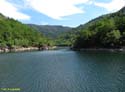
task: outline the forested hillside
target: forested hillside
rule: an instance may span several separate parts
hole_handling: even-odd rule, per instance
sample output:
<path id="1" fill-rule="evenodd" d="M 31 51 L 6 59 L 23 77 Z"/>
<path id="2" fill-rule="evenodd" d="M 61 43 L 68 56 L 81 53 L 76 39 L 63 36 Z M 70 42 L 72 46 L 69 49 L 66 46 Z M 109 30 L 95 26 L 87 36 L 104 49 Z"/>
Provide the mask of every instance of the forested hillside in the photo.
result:
<path id="1" fill-rule="evenodd" d="M 77 49 L 84 48 L 120 48 L 125 47 L 125 7 L 122 8 L 122 9 L 117 12 L 109 14 L 104 15 L 94 19 L 83 25 L 78 26 L 80 27 L 74 28 L 59 26 L 52 26 L 46 25 L 46 26 L 30 24 L 27 25 L 10 18 L 6 17 L 1 14 L 0 15 L 0 48 L 12 48 L 16 46 L 23 47 L 34 46 L 39 47 L 45 45 L 59 45 L 64 46 L 62 45 L 69 46 L 73 46 L 73 48 L 79 48 Z M 49 39 L 53 39 L 53 41 L 51 40 Z"/>
<path id="2" fill-rule="evenodd" d="M 125 46 L 125 7 L 122 8 L 122 9 L 117 12 L 110 14 L 104 15 L 94 19 L 83 25 L 81 25 L 78 27 L 74 29 L 75 31 L 76 29 L 78 34 L 73 45 L 74 48 L 121 48 Z"/>
<path id="3" fill-rule="evenodd" d="M 29 24 L 27 25 L 31 28 L 33 28 L 39 32 L 40 32 L 45 36 L 49 38 L 56 38 L 60 35 L 67 32 L 71 31 L 71 28 L 69 27 L 60 26 L 56 26 L 52 25 L 54 26 L 48 25 L 37 25 L 33 24 Z"/>
<path id="4" fill-rule="evenodd" d="M 45 44 L 47 44 L 47 45 L 51 43 L 48 39 L 44 37 L 41 33 L 36 31 L 33 29 L 32 29 L 26 25 L 21 23 L 22 22 L 17 22 L 19 21 L 3 16 L 5 15 L 0 14 L 0 48 L 12 48 L 16 46 L 23 47 L 34 46 L 38 46 L 42 45 L 41 46 Z"/>

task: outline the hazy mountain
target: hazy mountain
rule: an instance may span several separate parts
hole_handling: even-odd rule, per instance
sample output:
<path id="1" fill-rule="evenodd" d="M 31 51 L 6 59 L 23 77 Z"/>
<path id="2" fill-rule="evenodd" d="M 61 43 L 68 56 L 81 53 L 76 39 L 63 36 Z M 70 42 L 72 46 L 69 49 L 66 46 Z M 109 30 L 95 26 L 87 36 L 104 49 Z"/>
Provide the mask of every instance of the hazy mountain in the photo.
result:
<path id="1" fill-rule="evenodd" d="M 59 26 L 54 25 L 56 26 L 48 25 L 39 25 L 31 24 L 27 24 L 31 27 L 29 28 L 34 28 L 36 30 L 40 32 L 44 35 L 50 38 L 55 38 L 64 33 L 67 32 L 71 31 L 72 28 L 69 27 Z"/>

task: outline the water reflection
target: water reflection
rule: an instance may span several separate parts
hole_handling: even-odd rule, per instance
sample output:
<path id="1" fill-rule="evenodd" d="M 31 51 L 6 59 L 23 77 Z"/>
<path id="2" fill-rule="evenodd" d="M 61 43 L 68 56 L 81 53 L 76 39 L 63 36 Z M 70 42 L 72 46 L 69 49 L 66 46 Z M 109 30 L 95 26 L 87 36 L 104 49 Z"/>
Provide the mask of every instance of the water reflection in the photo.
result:
<path id="1" fill-rule="evenodd" d="M 76 52 L 68 50 L 55 50 L 53 51 L 32 52 L 17 53 L 3 54 L 0 55 L 0 87 L 18 87 L 22 88 L 22 92 L 124 92 L 125 90 L 125 78 L 124 80 L 125 74 L 125 53 L 99 52 L 90 52 L 92 51 L 86 52 Z"/>

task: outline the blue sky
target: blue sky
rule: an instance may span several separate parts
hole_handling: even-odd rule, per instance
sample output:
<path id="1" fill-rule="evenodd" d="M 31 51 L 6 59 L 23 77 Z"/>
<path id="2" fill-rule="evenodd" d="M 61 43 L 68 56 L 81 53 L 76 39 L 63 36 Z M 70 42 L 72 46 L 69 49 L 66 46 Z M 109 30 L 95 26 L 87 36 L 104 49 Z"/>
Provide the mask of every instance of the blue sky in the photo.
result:
<path id="1" fill-rule="evenodd" d="M 78 26 L 87 22 L 92 19 L 97 17 L 101 15 L 117 11 L 118 10 L 124 6 L 125 6 L 125 0 L 0 0 L 0 13 L 1 13 L 8 17 L 13 18 L 20 21 L 24 23 L 36 24 L 43 25 L 60 25 L 74 27 Z"/>

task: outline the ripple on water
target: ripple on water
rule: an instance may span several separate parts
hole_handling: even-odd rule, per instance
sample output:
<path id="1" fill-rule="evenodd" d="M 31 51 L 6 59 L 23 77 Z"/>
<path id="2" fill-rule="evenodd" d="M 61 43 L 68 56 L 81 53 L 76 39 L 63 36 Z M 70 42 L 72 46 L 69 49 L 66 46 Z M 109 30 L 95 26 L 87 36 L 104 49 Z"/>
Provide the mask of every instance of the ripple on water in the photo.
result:
<path id="1" fill-rule="evenodd" d="M 124 53 L 120 53 L 92 52 L 78 52 L 63 50 L 59 50 L 55 51 L 51 51 L 33 52 L 13 53 L 7 54 L 1 54 L 0 57 L 0 87 L 19 87 L 23 90 L 20 92 L 125 92 L 125 55 Z"/>

